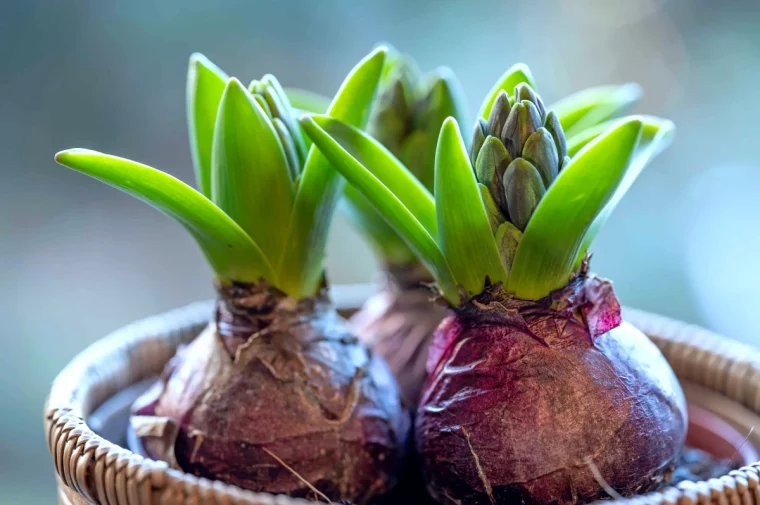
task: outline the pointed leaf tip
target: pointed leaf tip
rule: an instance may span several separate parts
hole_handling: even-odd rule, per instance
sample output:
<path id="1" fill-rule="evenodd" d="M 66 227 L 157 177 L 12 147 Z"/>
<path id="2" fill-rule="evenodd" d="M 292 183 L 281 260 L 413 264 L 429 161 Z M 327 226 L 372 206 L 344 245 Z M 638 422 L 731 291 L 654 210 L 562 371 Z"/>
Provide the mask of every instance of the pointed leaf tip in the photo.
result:
<path id="1" fill-rule="evenodd" d="M 388 46 L 381 45 L 374 48 L 366 57 L 361 60 L 357 66 L 358 67 L 370 62 L 379 62 L 381 66 L 385 63 L 386 58 L 389 52 Z"/>
<path id="2" fill-rule="evenodd" d="M 99 153 L 95 151 L 89 149 L 81 148 L 72 148 L 60 151 L 55 154 L 54 159 L 57 163 L 62 165 L 67 166 L 72 157 L 80 155 L 85 155 L 90 154 L 94 155 Z"/>
<path id="3" fill-rule="evenodd" d="M 459 121 L 466 121 L 468 114 L 465 96 L 461 84 L 452 70 L 448 67 L 439 67 L 429 74 L 434 80 L 431 88 L 428 94 L 436 94 L 439 101 L 435 104 L 434 109 L 437 113 L 435 122 L 440 121 L 440 117 L 444 114 L 455 117 Z"/>
<path id="4" fill-rule="evenodd" d="M 642 99 L 643 93 L 643 88 L 638 83 L 632 82 L 628 82 L 630 83 L 625 83 L 619 86 L 616 94 L 621 103 L 627 103 L 629 104 L 637 102 Z"/>
<path id="5" fill-rule="evenodd" d="M 383 48 L 388 54 L 396 54 L 400 52 L 389 42 L 387 41 L 382 41 L 377 43 L 373 46 L 373 49 Z"/>
<path id="6" fill-rule="evenodd" d="M 432 72 L 432 74 L 438 77 L 440 81 L 456 80 L 456 76 L 451 68 L 447 66 L 440 66 L 435 68 Z"/>
<path id="7" fill-rule="evenodd" d="M 443 124 L 443 128 L 446 128 L 450 135 L 451 134 L 453 128 L 455 130 L 458 135 L 459 128 L 458 130 L 458 124 L 457 119 L 452 116 L 450 116 L 445 119 Z"/>
<path id="8" fill-rule="evenodd" d="M 227 79 L 226 85 L 227 89 L 232 89 L 237 92 L 244 96 L 244 93 L 240 92 L 247 92 L 247 89 L 237 77 L 231 77 Z"/>
<path id="9" fill-rule="evenodd" d="M 306 127 L 306 125 L 310 124 L 315 121 L 316 123 L 315 118 L 325 117 L 325 115 L 320 113 L 305 112 L 298 116 L 297 120 L 301 126 Z"/>
<path id="10" fill-rule="evenodd" d="M 189 68 L 194 71 L 199 71 L 199 67 L 215 74 L 226 80 L 227 74 L 207 57 L 203 54 L 199 52 L 191 53 L 189 60 Z"/>
<path id="11" fill-rule="evenodd" d="M 653 140 L 658 142 L 659 144 L 655 154 L 659 154 L 663 150 L 671 145 L 675 139 L 676 129 L 675 123 L 667 119 L 661 119 L 658 125 L 658 131 Z"/>

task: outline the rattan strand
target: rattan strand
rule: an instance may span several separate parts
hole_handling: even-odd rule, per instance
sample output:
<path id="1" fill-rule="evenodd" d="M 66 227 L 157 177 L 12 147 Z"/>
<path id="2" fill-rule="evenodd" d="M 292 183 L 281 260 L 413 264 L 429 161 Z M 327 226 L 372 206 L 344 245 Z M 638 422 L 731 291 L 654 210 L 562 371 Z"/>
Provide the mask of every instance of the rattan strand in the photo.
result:
<path id="1" fill-rule="evenodd" d="M 54 381 L 45 410 L 47 440 L 59 481 L 59 503 L 69 505 L 92 503 L 103 505 L 300 505 L 308 502 L 285 497 L 254 493 L 173 470 L 164 463 L 145 459 L 100 437 L 89 428 L 85 421 L 93 410 L 110 396 L 136 382 L 159 373 L 179 345 L 193 339 L 207 322 L 212 310 L 211 302 L 201 302 L 123 327 L 90 347 L 72 361 Z M 625 318 L 648 334 L 661 349 L 679 377 L 701 385 L 724 395 L 760 414 L 760 353 L 752 348 L 723 338 L 701 328 L 633 309 L 625 309 Z M 704 504 L 727 505 L 760 505 L 760 462 L 729 473 L 722 478 L 699 482 L 686 482 L 661 491 L 619 501 L 628 505 L 689 505 Z"/>

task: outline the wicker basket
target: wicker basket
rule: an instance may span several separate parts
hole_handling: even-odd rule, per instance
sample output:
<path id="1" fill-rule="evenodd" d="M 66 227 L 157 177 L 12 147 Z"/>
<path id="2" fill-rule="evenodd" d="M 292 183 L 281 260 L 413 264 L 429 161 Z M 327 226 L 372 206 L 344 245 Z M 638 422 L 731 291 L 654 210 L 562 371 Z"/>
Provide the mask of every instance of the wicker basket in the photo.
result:
<path id="1" fill-rule="evenodd" d="M 129 386 L 159 373 L 180 344 L 192 340 L 206 324 L 212 311 L 211 302 L 201 302 L 129 325 L 92 345 L 73 360 L 54 381 L 45 410 L 45 426 L 48 445 L 57 471 L 59 504 L 78 505 L 93 503 L 107 505 L 221 504 L 294 505 L 309 503 L 285 497 L 257 494 L 220 483 L 206 480 L 168 468 L 165 463 L 145 459 L 99 436 L 88 425 L 89 415 L 103 402 Z M 700 328 L 636 310 L 627 309 L 625 318 L 648 334 L 661 349 L 684 384 L 687 397 L 722 416 L 746 434 L 754 424 L 760 411 L 760 352 L 744 345 L 727 340 Z M 632 503 L 687 505 L 713 503 L 723 505 L 760 504 L 760 462 L 729 473 L 724 477 L 703 482 L 684 482 L 675 487 L 621 501 Z M 760 430 L 750 436 L 750 443 L 760 446 Z"/>

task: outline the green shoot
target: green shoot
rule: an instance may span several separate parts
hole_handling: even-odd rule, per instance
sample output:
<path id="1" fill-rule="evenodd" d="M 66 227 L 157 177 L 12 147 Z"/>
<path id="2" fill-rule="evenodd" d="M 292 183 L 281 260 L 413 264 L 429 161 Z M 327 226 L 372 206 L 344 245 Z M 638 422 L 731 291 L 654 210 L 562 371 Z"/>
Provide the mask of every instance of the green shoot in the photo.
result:
<path id="1" fill-rule="evenodd" d="M 339 197 L 343 188 L 343 182 L 325 157 L 313 146 L 308 155 L 300 181 L 289 226 L 286 247 L 277 267 L 282 289 L 296 298 L 314 295 L 318 290 L 322 276 L 324 253 L 329 226 Z M 363 127 L 366 121 L 374 98 L 387 51 L 383 48 L 378 48 L 360 62 L 350 73 L 335 96 L 327 113 L 352 125 Z"/>
<path id="2" fill-rule="evenodd" d="M 364 132 L 328 116 L 322 115 L 313 115 L 309 117 L 328 135 L 334 139 L 356 160 L 365 167 L 404 204 L 430 235 L 434 237 L 438 235 L 438 226 L 435 205 L 432 195 L 387 149 Z M 304 123 L 304 129 L 310 128 L 314 131 L 310 121 Z"/>
<path id="3" fill-rule="evenodd" d="M 278 135 L 271 120 L 243 85 L 233 77 L 228 82 L 221 99 L 214 136 L 212 163 L 212 201 L 242 227 L 262 249 L 268 258 L 277 258 L 284 248 L 288 221 L 292 210 L 294 195 L 289 173 L 288 162 Z"/>
<path id="4" fill-rule="evenodd" d="M 308 151 L 303 134 L 298 125 L 296 112 L 292 108 L 287 98 L 286 93 L 276 78 L 272 74 L 267 74 L 261 79 L 262 87 L 262 96 L 272 112 L 273 116 L 281 122 L 289 134 L 290 139 L 292 140 L 300 161 L 299 165 L 305 161 Z"/>
<path id="5" fill-rule="evenodd" d="M 221 282 L 266 282 L 296 299 L 317 295 L 321 278 L 325 243 L 330 221 L 342 188 L 342 180 L 317 149 L 308 150 L 306 141 L 285 92 L 273 76 L 267 74 L 259 81 L 252 81 L 250 92 L 236 79 L 231 79 L 200 55 L 191 58 L 187 93 L 190 140 L 200 193 L 169 175 L 135 162 L 87 150 L 72 150 L 59 153 L 55 160 L 62 164 L 96 178 L 150 204 L 181 223 L 195 238 Z M 352 124 L 363 125 L 373 101 L 386 51 L 379 48 L 365 58 L 348 76 L 329 109 L 330 113 Z"/>
<path id="6" fill-rule="evenodd" d="M 261 250 L 238 224 L 200 193 L 172 176 L 147 166 L 121 158 L 84 149 L 72 149 L 57 153 L 55 158 L 57 162 L 101 181 L 147 203 L 182 224 L 196 240 L 216 274 L 222 282 L 236 281 L 257 282 L 263 279 L 272 284 L 277 285 L 277 278 L 270 263 Z"/>
<path id="7" fill-rule="evenodd" d="M 646 164 L 670 142 L 673 130 L 671 122 L 649 116 L 634 116 L 615 121 L 608 120 L 638 99 L 639 89 L 633 85 L 604 87 L 582 92 L 560 102 L 560 111 L 548 111 L 530 85 L 532 78 L 526 66 L 518 65 L 508 70 L 485 99 L 473 132 L 471 152 L 466 151 L 455 119 L 447 119 L 438 140 L 435 163 L 435 205 L 438 234 L 425 219 L 425 212 L 413 196 L 418 184 L 395 156 L 380 146 L 380 142 L 335 119 L 322 116 L 302 116 L 301 123 L 308 136 L 350 183 L 353 190 L 364 196 L 436 278 L 444 298 L 454 305 L 462 302 L 459 296 L 471 297 L 483 291 L 486 279 L 502 285 L 520 299 L 536 300 L 565 285 L 601 226 Z M 567 142 L 562 125 L 567 124 L 576 132 Z"/>
<path id="8" fill-rule="evenodd" d="M 214 129 L 220 100 L 228 78 L 226 74 L 204 56 L 198 53 L 191 55 L 189 64 L 186 93 L 188 126 L 190 146 L 195 173 L 197 187 L 202 194 L 210 198 L 211 194 L 211 158 Z"/>
<path id="9" fill-rule="evenodd" d="M 456 120 L 449 118 L 444 123 L 439 137 L 436 155 L 435 180 L 435 194 L 437 215 L 439 226 L 438 243 L 457 281 L 471 297 L 483 290 L 487 276 L 494 283 L 507 281 L 507 275 L 498 252 L 491 227 L 469 159 L 468 153 L 461 136 Z"/>
<path id="10" fill-rule="evenodd" d="M 320 149 L 333 165 L 378 211 L 405 241 L 435 278 L 444 297 L 452 304 L 459 304 L 459 295 L 456 282 L 448 263 L 435 239 L 410 210 L 375 174 L 383 172 L 372 169 L 378 164 L 392 166 L 395 160 L 377 141 L 349 125 L 343 124 L 332 118 L 321 116 L 304 116 L 301 120 L 301 124 L 316 146 Z M 407 191 L 419 184 L 410 176 L 403 178 L 399 177 L 394 184 L 408 186 Z M 373 152 L 377 155 L 365 160 L 366 166 L 351 153 Z M 333 136 L 326 130 L 325 125 L 333 131 L 347 131 L 354 130 L 354 134 Z"/>
<path id="11" fill-rule="evenodd" d="M 651 159 L 659 154 L 672 143 L 675 132 L 675 126 L 671 121 L 649 116 L 641 117 L 643 128 L 639 143 L 623 180 L 603 210 L 596 218 L 585 235 L 576 261 L 577 265 L 585 256 L 592 242 L 609 217 L 616 206 Z"/>
<path id="12" fill-rule="evenodd" d="M 444 66 L 425 74 L 421 72 L 412 58 L 390 49 L 383 71 L 379 92 L 365 130 L 383 145 L 393 157 L 406 166 L 414 177 L 428 190 L 433 190 L 435 152 L 439 133 L 443 122 L 449 116 L 460 118 L 467 114 L 460 86 L 452 71 Z M 344 192 L 343 207 L 354 224 L 364 235 L 386 265 L 408 263 L 416 261 L 412 252 L 374 209 L 355 189 L 347 186 Z M 359 157 L 359 153 L 351 153 Z"/>

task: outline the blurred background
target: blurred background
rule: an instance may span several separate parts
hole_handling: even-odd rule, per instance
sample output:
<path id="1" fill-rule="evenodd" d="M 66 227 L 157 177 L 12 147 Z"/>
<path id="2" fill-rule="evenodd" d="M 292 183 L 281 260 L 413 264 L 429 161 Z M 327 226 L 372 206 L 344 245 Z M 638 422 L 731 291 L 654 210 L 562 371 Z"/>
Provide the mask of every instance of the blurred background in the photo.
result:
<path id="1" fill-rule="evenodd" d="M 644 173 L 625 198 L 595 243 L 593 267 L 613 280 L 623 303 L 704 325 L 741 340 L 759 345 L 760 322 L 754 303 L 759 277 L 760 160 L 756 127 L 760 106 L 757 98 L 760 69 L 760 11 L 754 0 L 725 3 L 703 0 L 593 0 L 511 1 L 395 0 L 383 2 L 322 0 L 318 2 L 272 1 L 138 0 L 0 2 L 0 308 L 4 329 L 0 337 L 0 503 L 33 504 L 54 503 L 54 481 L 42 431 L 42 405 L 52 378 L 76 353 L 111 330 L 130 321 L 212 295 L 210 272 L 191 239 L 173 222 L 128 196 L 54 164 L 53 153 L 67 147 L 88 147 L 139 160 L 191 182 L 192 175 L 185 122 L 185 77 L 188 55 L 198 50 L 244 82 L 271 71 L 287 86 L 299 86 L 332 95 L 351 66 L 381 40 L 415 56 L 424 69 L 449 64 L 462 81 L 473 114 L 496 78 L 517 60 L 529 63 L 547 103 L 589 85 L 638 81 L 647 95 L 638 110 L 670 117 L 679 127 L 675 144 Z M 332 283 L 372 281 L 376 268 L 374 257 L 341 217 L 333 225 L 327 266 Z"/>

